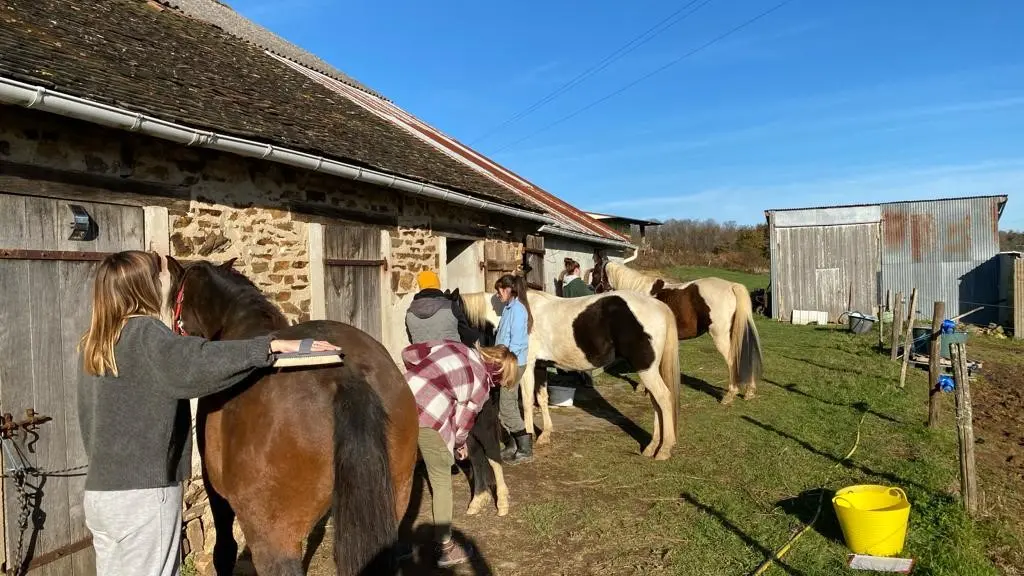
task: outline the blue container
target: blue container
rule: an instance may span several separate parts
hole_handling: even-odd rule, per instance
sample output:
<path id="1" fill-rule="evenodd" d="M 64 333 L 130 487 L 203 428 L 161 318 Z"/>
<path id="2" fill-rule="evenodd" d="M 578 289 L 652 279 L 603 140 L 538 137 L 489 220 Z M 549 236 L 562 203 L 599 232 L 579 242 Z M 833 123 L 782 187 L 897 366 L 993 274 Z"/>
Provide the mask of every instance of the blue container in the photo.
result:
<path id="1" fill-rule="evenodd" d="M 944 374 L 939 376 L 938 385 L 941 391 L 947 393 L 954 391 L 955 387 L 955 381 L 952 376 Z"/>
<path id="2" fill-rule="evenodd" d="M 941 325 L 941 334 L 951 334 L 954 332 L 956 325 L 954 321 L 945 318 Z"/>

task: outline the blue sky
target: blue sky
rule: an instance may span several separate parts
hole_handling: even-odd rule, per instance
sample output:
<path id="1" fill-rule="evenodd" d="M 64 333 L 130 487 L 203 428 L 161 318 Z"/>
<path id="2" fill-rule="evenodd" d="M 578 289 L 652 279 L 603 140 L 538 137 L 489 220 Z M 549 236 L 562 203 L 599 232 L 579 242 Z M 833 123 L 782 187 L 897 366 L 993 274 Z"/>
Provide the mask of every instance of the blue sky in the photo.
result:
<path id="1" fill-rule="evenodd" d="M 794 0 L 763 19 L 571 119 L 537 132 L 775 6 L 781 0 L 712 0 L 659 35 L 530 114 L 482 139 L 489 131 L 553 91 L 687 3 L 670 1 L 517 2 L 422 1 L 228 0 L 236 10 L 316 54 L 385 95 L 410 112 L 477 149 L 580 208 L 646 218 L 710 218 L 748 223 L 762 222 L 764 209 L 986 194 L 1009 194 L 1001 228 L 1024 230 L 1024 136 L 1024 3 L 1016 0 L 933 0 L 929 2 Z"/>

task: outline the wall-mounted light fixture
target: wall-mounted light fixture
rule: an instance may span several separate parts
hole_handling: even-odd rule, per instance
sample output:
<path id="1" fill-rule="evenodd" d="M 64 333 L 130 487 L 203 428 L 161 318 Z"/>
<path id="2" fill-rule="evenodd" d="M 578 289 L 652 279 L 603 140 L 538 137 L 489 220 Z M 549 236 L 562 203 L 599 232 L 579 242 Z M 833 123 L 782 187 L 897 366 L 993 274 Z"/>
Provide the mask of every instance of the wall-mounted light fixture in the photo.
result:
<path id="1" fill-rule="evenodd" d="M 74 241 L 90 241 L 95 239 L 98 235 L 98 225 L 91 217 L 87 211 L 81 206 L 76 204 L 69 204 L 73 219 L 70 225 L 71 233 L 68 239 Z"/>

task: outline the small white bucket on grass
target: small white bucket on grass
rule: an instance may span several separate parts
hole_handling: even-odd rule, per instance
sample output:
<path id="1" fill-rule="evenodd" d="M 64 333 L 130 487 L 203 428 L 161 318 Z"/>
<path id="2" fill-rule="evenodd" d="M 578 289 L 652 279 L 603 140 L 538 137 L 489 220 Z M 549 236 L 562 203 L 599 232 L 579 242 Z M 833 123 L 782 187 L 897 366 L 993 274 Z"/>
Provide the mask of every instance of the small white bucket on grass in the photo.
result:
<path id="1" fill-rule="evenodd" d="M 549 406 L 564 407 L 574 406 L 573 405 L 575 391 L 575 387 L 567 387 L 548 385 L 549 401 Z"/>

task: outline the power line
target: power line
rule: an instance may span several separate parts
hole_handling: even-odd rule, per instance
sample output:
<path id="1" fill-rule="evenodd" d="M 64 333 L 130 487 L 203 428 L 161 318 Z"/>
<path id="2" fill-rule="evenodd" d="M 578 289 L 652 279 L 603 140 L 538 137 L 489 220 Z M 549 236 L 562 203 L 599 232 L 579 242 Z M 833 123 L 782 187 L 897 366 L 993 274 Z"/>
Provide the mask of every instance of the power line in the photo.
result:
<path id="1" fill-rule="evenodd" d="M 489 130 L 468 144 L 472 146 L 485 139 L 509 125 L 528 115 L 577 85 L 583 81 L 606 68 L 614 62 L 652 39 L 688 17 L 713 0 L 704 0 L 694 9 L 671 22 L 677 16 L 700 0 L 692 0 L 622 46 L 589 68 L 585 70 L 554 91 Z M 650 34 L 663 25 L 662 29 Z"/>
<path id="2" fill-rule="evenodd" d="M 778 4 L 696 48 L 652 71 L 630 82 L 616 90 L 555 121 L 548 124 L 533 132 L 521 138 L 490 152 L 493 155 L 519 144 L 535 136 L 577 116 L 606 101 L 622 93 L 649 78 L 700 52 L 782 8 L 794 0 L 784 0 Z"/>

